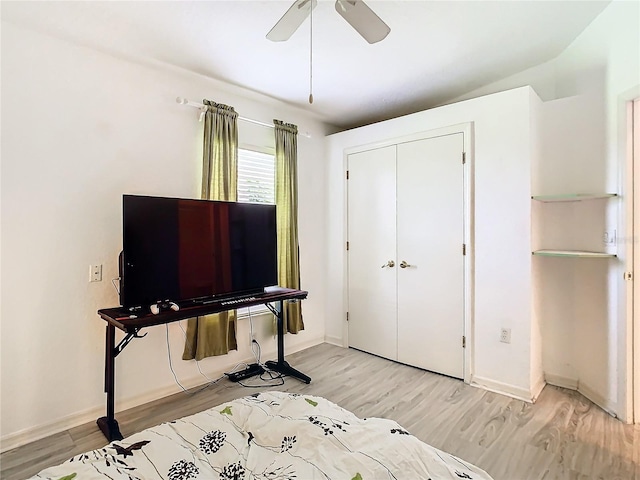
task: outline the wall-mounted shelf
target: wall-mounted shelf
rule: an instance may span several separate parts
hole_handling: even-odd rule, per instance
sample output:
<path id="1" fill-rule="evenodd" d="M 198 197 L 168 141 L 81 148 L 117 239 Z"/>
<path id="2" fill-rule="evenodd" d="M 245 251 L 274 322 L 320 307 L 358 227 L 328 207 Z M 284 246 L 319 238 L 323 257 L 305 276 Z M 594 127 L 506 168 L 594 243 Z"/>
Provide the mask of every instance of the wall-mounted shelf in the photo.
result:
<path id="1" fill-rule="evenodd" d="M 613 258 L 617 255 L 606 253 L 585 251 L 575 250 L 538 250 L 531 253 L 534 255 L 540 256 L 561 257 L 589 258 Z"/>
<path id="2" fill-rule="evenodd" d="M 578 202 L 586 200 L 607 199 L 617 197 L 617 193 L 570 193 L 566 194 L 546 195 L 535 195 L 531 197 L 534 200 L 545 203 Z M 532 252 L 535 255 L 542 256 L 561 257 L 588 258 L 615 258 L 616 254 L 609 253 L 578 250 L 554 250 L 543 249 Z"/>
<path id="3" fill-rule="evenodd" d="M 542 202 L 574 202 L 578 201 L 616 197 L 618 195 L 615 193 L 576 193 L 572 194 L 543 195 L 532 196 L 532 199 Z"/>

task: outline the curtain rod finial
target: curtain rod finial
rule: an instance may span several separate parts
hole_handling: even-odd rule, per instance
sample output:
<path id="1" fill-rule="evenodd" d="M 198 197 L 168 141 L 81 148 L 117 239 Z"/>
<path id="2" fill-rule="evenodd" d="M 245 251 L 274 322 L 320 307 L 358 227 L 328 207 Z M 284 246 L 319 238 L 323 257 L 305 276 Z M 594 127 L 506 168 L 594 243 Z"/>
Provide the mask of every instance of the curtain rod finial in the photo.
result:
<path id="1" fill-rule="evenodd" d="M 182 105 L 188 104 L 188 100 L 186 98 L 178 97 L 177 96 L 176 101 L 179 104 L 184 104 Z"/>

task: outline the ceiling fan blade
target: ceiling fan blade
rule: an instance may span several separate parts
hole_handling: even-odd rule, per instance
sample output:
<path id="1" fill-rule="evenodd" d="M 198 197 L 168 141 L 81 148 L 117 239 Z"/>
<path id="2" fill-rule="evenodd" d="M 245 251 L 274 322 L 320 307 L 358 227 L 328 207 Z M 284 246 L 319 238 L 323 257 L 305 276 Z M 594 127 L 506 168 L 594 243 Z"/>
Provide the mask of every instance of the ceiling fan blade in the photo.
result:
<path id="1" fill-rule="evenodd" d="M 296 0 L 287 11 L 267 34 L 266 38 L 275 42 L 285 41 L 289 39 L 311 12 L 311 9 L 317 7 L 317 0 Z"/>
<path id="2" fill-rule="evenodd" d="M 376 43 L 384 39 L 390 33 L 390 27 L 383 21 L 361 0 L 337 0 L 335 4 L 335 10 L 370 44 Z"/>

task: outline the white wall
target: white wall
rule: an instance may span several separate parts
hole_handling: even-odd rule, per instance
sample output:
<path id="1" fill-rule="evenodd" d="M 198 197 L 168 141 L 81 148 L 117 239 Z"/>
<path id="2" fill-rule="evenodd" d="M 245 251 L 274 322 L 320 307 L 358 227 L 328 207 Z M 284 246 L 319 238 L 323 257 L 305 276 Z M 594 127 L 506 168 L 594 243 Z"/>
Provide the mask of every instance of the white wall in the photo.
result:
<path id="1" fill-rule="evenodd" d="M 622 274 L 625 268 L 631 270 L 630 248 L 633 234 L 627 233 L 623 213 L 626 207 L 625 176 L 625 146 L 619 134 L 625 131 L 624 102 L 640 96 L 640 3 L 614 1 L 557 60 L 557 72 L 556 87 L 558 96 L 581 95 L 600 110 L 596 122 L 601 124 L 600 135 L 591 139 L 602 153 L 607 188 L 616 188 L 622 197 L 613 210 L 607 212 L 620 233 L 617 247 L 618 261 L 611 265 L 608 278 L 602 281 L 602 286 L 607 292 L 606 313 L 597 324 L 593 322 L 585 328 L 584 347 L 578 350 L 581 386 L 588 386 L 590 391 L 582 389 L 600 404 L 627 420 L 631 419 L 631 371 L 629 367 L 631 326 L 625 314 L 626 307 L 625 286 Z"/>
<path id="2" fill-rule="evenodd" d="M 536 388 L 536 397 L 545 386 L 543 363 L 543 350 L 544 346 L 543 339 L 543 326 L 541 317 L 539 313 L 539 306 L 534 295 L 531 295 L 531 360 L 530 381 Z M 531 158 L 530 167 L 531 193 L 535 193 L 533 177 L 536 165 L 540 163 L 543 152 L 542 134 L 543 124 L 543 104 L 534 91 L 530 89 L 531 101 L 530 134 L 530 150 Z M 530 247 L 532 251 L 538 250 L 537 239 L 537 233 L 534 228 L 535 224 L 531 221 Z M 535 261 L 532 257 L 531 272 L 531 287 L 535 284 L 537 273 Z M 535 206 L 532 201 L 530 213 L 532 219 L 535 215 Z"/>
<path id="3" fill-rule="evenodd" d="M 129 193 L 198 198 L 200 190 L 202 124 L 198 123 L 198 111 L 175 103 L 177 95 L 197 101 L 207 98 L 234 106 L 240 115 L 268 122 L 275 117 L 295 124 L 312 135 L 311 139 L 299 137 L 299 216 L 302 287 L 310 292 L 303 306 L 306 331 L 285 337 L 287 353 L 324 341 L 325 324 L 324 223 L 325 214 L 324 127 L 310 115 L 270 98 L 161 65 L 137 64 L 2 23 L 2 269 L 1 344 L 2 412 L 2 449 L 103 415 L 105 396 L 103 392 L 104 323 L 96 314 L 97 309 L 118 305 L 118 297 L 109 279 L 117 277 L 117 257 L 121 247 L 121 195 Z M 150 328 L 146 338 L 132 342 L 117 360 L 116 405 L 119 410 L 178 390 L 168 367 L 165 327 Z M 201 369 L 210 376 L 216 376 L 239 361 L 249 359 L 248 320 L 239 321 L 239 352 L 201 362 Z M 181 362 L 183 339 L 178 324 L 167 327 L 177 376 L 190 386 L 203 382 L 193 362 Z M 240 123 L 240 142 L 246 145 L 273 146 L 273 131 Z M 266 360 L 276 351 L 270 318 L 255 321 Z M 104 264 L 102 283 L 88 283 L 89 264 Z"/>
<path id="4" fill-rule="evenodd" d="M 535 397 L 541 387 L 541 368 L 530 364 L 541 355 L 531 350 L 541 348 L 538 342 L 532 344 L 531 301 L 531 227 L 530 223 L 531 193 L 530 162 L 537 138 L 532 124 L 535 120 L 531 105 L 540 99 L 527 87 L 434 109 L 328 136 L 328 199 L 327 214 L 328 250 L 326 256 L 329 262 L 327 296 L 333 300 L 327 304 L 326 336 L 336 343 L 346 345 L 347 335 L 345 288 L 346 233 L 345 224 L 345 197 L 346 191 L 344 149 L 466 122 L 473 122 L 474 135 L 473 170 L 475 241 L 472 246 L 474 253 L 474 312 L 475 326 L 473 380 L 479 384 L 528 399 Z M 500 327 L 512 328 L 512 344 L 499 343 Z M 538 378 L 531 378 L 534 371 Z"/>
<path id="5" fill-rule="evenodd" d="M 607 228 L 616 228 L 618 233 L 617 251 L 618 259 L 604 263 L 557 264 L 547 265 L 546 283 L 538 288 L 547 291 L 545 308 L 548 312 L 544 335 L 546 372 L 582 386 L 581 390 L 596 402 L 625 419 L 631 419 L 631 323 L 626 314 L 626 287 L 622 278 L 623 271 L 632 269 L 629 246 L 633 240 L 632 232 L 626 230 L 624 213 L 626 208 L 625 183 L 625 102 L 640 96 L 640 2 L 615 0 L 594 20 L 576 40 L 555 59 L 544 64 L 469 93 L 459 99 L 469 98 L 523 85 L 532 85 L 544 100 L 559 100 L 545 106 L 547 131 L 546 144 L 557 161 L 548 161 L 534 175 L 538 182 L 534 187 L 535 193 L 556 193 L 574 189 L 615 191 L 621 195 L 620 200 L 607 203 L 603 216 Z M 604 245 L 582 226 L 582 235 L 572 235 L 570 241 L 590 244 L 602 249 Z M 552 228 L 586 207 L 564 206 L 548 228 Z M 562 144 L 552 133 L 550 121 L 565 126 L 567 143 Z M 565 97 L 574 97 L 570 105 L 562 106 Z M 587 223 L 592 224 L 596 217 L 591 213 Z M 561 149 L 569 155 L 558 155 Z M 598 239 L 603 232 L 595 232 Z"/>

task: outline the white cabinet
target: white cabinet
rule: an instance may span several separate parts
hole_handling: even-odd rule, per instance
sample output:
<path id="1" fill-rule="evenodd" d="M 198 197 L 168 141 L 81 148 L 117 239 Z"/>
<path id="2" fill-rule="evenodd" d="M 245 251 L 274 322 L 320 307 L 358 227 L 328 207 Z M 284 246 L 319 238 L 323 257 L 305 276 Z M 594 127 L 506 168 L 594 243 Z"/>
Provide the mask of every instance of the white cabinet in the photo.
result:
<path id="1" fill-rule="evenodd" d="M 349 345 L 356 348 L 407 364 L 459 378 L 464 375 L 464 352 L 463 348 L 465 292 L 464 283 L 464 196 L 463 133 L 449 134 L 415 139 L 348 154 L 348 257 Z"/>

